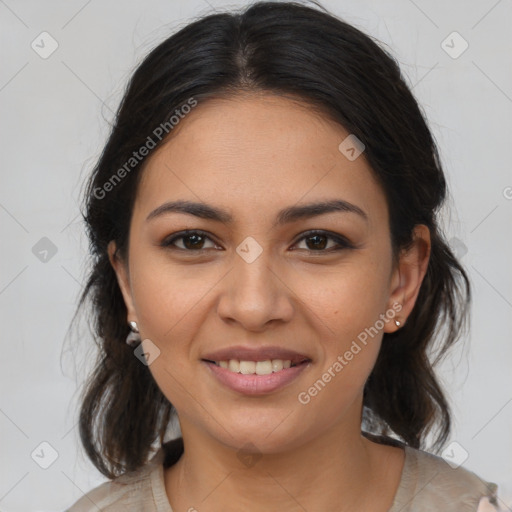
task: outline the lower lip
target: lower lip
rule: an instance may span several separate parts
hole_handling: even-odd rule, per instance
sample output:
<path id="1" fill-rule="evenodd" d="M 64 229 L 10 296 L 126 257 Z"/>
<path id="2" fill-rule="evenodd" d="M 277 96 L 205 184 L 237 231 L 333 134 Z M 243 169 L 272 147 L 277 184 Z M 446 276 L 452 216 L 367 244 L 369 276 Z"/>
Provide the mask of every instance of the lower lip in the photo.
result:
<path id="1" fill-rule="evenodd" d="M 281 389 L 295 379 L 310 365 L 310 361 L 266 375 L 261 375 L 251 374 L 247 375 L 233 372 L 207 361 L 202 361 L 219 381 L 231 389 L 237 392 L 248 395 L 259 395 L 269 393 Z"/>

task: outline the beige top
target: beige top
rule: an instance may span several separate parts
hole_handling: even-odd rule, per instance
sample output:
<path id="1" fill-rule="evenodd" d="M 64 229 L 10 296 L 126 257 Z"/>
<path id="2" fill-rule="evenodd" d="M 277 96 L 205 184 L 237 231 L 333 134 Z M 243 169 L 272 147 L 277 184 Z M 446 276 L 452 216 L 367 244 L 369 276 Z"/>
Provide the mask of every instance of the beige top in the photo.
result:
<path id="1" fill-rule="evenodd" d="M 497 485 L 483 480 L 473 473 L 460 466 L 454 469 L 442 458 L 421 450 L 417 450 L 391 438 L 380 437 L 379 442 L 405 447 L 405 459 L 400 482 L 392 506 L 388 512 L 430 512 L 434 510 L 446 512 L 490 512 L 499 510 L 496 504 L 497 496 Z M 169 467 L 180 457 L 183 450 L 182 440 L 180 438 L 164 444 L 148 463 L 140 469 L 104 483 L 87 493 L 64 512 L 132 512 L 173 512 L 167 497 L 164 482 L 164 467 Z"/>

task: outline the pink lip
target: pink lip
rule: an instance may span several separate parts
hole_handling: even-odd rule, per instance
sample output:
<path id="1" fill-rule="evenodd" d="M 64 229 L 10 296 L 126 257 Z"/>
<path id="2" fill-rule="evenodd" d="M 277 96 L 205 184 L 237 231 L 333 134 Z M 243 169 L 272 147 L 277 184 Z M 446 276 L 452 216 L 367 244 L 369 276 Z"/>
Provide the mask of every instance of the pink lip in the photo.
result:
<path id="1" fill-rule="evenodd" d="M 240 346 L 235 346 L 218 350 L 202 356 L 202 360 L 213 361 L 229 361 L 230 359 L 250 361 L 261 361 L 277 359 L 286 360 L 290 360 L 294 365 L 310 359 L 308 356 L 290 350 L 275 346 L 251 348 Z"/>
<path id="2" fill-rule="evenodd" d="M 310 365 L 309 361 L 296 366 L 285 369 L 266 375 L 258 375 L 254 374 L 246 375 L 229 371 L 228 369 L 218 366 L 211 362 L 203 361 L 203 362 L 220 382 L 233 390 L 248 395 L 259 395 L 268 393 L 280 389 L 288 384 L 298 377 L 304 369 Z"/>

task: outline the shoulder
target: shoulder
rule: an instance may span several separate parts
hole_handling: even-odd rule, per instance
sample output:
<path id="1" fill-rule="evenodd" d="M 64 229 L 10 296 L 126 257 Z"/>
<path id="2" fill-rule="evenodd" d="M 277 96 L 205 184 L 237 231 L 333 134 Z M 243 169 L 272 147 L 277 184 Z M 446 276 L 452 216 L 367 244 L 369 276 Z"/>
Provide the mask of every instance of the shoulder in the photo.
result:
<path id="1" fill-rule="evenodd" d="M 88 492 L 64 512 L 96 512 L 100 510 L 104 512 L 112 512 L 121 510 L 127 507 L 128 510 L 138 510 L 146 512 L 157 512 L 154 482 L 159 480 L 159 472 L 162 467 L 163 455 L 161 449 L 146 465 L 134 472 L 130 472 L 102 484 Z"/>
<path id="2" fill-rule="evenodd" d="M 442 510 L 446 512 L 473 512 L 498 510 L 497 506 L 493 508 L 497 498 L 497 485 L 483 479 L 473 472 L 459 465 L 449 463 L 442 457 L 420 450 L 405 446 L 406 457 L 402 475 L 402 479 L 396 496 L 394 505 L 390 512 L 397 510 L 420 512 L 434 510 Z"/>

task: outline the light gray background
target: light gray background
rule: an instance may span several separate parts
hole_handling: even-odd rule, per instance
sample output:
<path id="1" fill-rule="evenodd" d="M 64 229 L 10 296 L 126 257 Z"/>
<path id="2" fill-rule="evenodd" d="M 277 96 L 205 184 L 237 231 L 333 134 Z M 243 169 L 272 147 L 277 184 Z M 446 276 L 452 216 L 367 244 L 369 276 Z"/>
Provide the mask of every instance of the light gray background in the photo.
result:
<path id="1" fill-rule="evenodd" d="M 0 194 L 1 256 L 0 291 L 1 330 L 0 387 L 0 511 L 60 511 L 104 479 L 85 458 L 79 444 L 77 428 L 77 392 L 92 356 L 87 330 L 72 336 L 67 331 L 85 275 L 86 240 L 78 212 L 80 188 L 106 140 L 109 124 L 130 73 L 147 51 L 196 16 L 244 3 L 226 3 L 219 0 L 157 1 L 30 1 L 0 0 L 0 107 L 1 111 Z M 445 215 L 447 231 L 471 276 L 475 295 L 470 338 L 439 367 L 453 406 L 455 426 L 450 443 L 455 441 L 470 454 L 463 466 L 500 485 L 503 503 L 512 508 L 512 346 L 510 334 L 512 326 L 512 244 L 511 239 L 512 183 L 510 160 L 512 126 L 511 1 L 507 0 L 458 1 L 392 0 L 325 1 L 324 6 L 387 44 L 398 59 L 413 90 L 425 110 L 439 146 L 451 190 L 450 209 Z M 44 59 L 30 47 L 34 40 L 41 52 L 50 49 L 50 39 L 40 41 L 45 30 L 59 43 L 55 53 Z M 43 254 L 38 243 L 44 236 L 51 240 L 58 252 Z M 42 469 L 31 457 L 42 463 L 51 461 L 52 449 L 39 443 L 48 442 L 59 456 L 48 469 Z M 470 46 L 455 59 L 464 44 L 453 32 L 457 31 Z"/>

